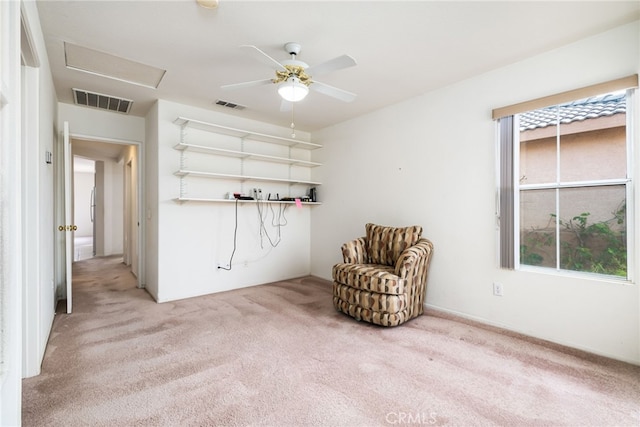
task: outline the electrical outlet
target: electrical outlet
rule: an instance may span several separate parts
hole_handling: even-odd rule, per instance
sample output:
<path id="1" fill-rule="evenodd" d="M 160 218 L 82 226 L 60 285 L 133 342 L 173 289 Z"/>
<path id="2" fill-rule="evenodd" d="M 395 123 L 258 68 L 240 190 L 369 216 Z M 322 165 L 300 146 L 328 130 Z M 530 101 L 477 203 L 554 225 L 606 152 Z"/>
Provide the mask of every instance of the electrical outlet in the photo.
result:
<path id="1" fill-rule="evenodd" d="M 256 200 L 262 200 L 262 189 L 260 188 L 252 188 L 251 191 L 251 196 Z"/>
<path id="2" fill-rule="evenodd" d="M 493 292 L 494 296 L 503 296 L 503 286 L 501 283 L 495 282 L 493 284 Z"/>

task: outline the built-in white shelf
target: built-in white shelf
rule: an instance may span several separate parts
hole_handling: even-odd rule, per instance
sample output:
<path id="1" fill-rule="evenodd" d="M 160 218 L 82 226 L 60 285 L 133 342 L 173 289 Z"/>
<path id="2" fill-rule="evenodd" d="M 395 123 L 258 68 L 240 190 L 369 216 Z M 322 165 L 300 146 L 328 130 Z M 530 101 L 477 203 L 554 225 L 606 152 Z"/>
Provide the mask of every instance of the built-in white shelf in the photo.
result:
<path id="1" fill-rule="evenodd" d="M 180 178 L 180 193 L 176 201 L 234 202 L 223 198 L 208 198 L 187 194 L 188 178 L 201 178 L 234 181 L 241 184 L 245 182 L 259 182 L 277 184 L 286 184 L 290 186 L 299 185 L 311 187 L 318 187 L 321 183 L 308 180 L 309 172 L 304 173 L 308 179 L 297 179 L 292 176 L 299 176 L 302 169 L 312 169 L 322 164 L 308 160 L 301 160 L 293 157 L 306 157 L 302 152 L 293 152 L 292 148 L 311 150 L 322 147 L 321 145 L 295 139 L 282 137 L 255 132 L 182 117 L 178 117 L 173 123 L 181 127 L 180 142 L 172 148 L 180 152 L 180 161 L 179 170 L 173 174 Z M 191 169 L 187 164 L 188 158 L 193 157 L 200 160 L 197 164 L 202 165 L 204 158 L 202 154 L 239 159 L 238 170 L 233 169 L 233 173 L 222 173 Z M 215 138 L 211 138 L 209 142 L 194 144 L 188 142 L 189 135 L 188 128 L 196 129 L 213 134 L 224 135 L 238 139 L 238 145 L 232 147 L 218 145 Z M 264 163 L 263 167 L 270 162 L 288 166 L 288 178 L 282 178 L 284 174 L 281 166 L 267 168 L 274 173 L 266 172 L 268 176 L 255 176 L 245 174 L 245 166 L 248 159 L 253 164 Z M 277 149 L 279 156 L 268 154 L 259 154 L 264 149 L 267 153 L 269 144 L 274 144 L 288 147 L 288 155 L 283 156 L 282 149 Z M 245 150 L 245 140 L 255 141 L 259 144 L 251 144 L 258 153 Z M 265 201 L 271 203 L 296 203 L 280 201 Z M 187 156 L 185 152 L 198 153 L 193 156 Z M 318 204 L 315 202 L 302 202 L 308 204 Z M 294 171 L 293 167 L 299 168 Z"/>
<path id="2" fill-rule="evenodd" d="M 205 198 L 200 198 L 180 197 L 173 200 L 179 203 L 192 202 L 222 203 L 234 203 L 237 201 L 234 199 L 227 199 Z M 296 204 L 295 201 L 266 200 L 237 200 L 238 203 L 257 203 L 255 202 L 274 204 Z M 320 205 L 323 203 L 317 202 L 300 202 L 301 204 L 306 205 Z"/>
<path id="3" fill-rule="evenodd" d="M 207 131 L 222 134 L 269 143 L 284 145 L 297 148 L 309 149 L 310 150 L 321 148 L 321 145 L 313 143 L 290 138 L 281 137 L 240 129 L 220 125 L 197 120 L 183 117 L 179 117 L 173 122 L 178 125 Z"/>
<path id="4" fill-rule="evenodd" d="M 286 179 L 267 177 L 250 176 L 244 175 L 227 174 L 208 172 L 185 170 L 179 170 L 173 174 L 180 177 L 194 176 L 195 177 L 217 179 L 223 179 L 236 180 L 241 182 L 250 181 L 272 182 L 277 183 L 299 184 L 310 185 L 321 185 L 320 183 L 316 182 L 292 179 Z"/>
<path id="5" fill-rule="evenodd" d="M 309 167 L 314 167 L 321 166 L 321 163 L 295 159 L 259 154 L 243 151 L 238 151 L 191 144 L 181 142 L 173 147 L 174 149 L 182 151 L 189 151 L 214 155 L 262 161 Z"/>

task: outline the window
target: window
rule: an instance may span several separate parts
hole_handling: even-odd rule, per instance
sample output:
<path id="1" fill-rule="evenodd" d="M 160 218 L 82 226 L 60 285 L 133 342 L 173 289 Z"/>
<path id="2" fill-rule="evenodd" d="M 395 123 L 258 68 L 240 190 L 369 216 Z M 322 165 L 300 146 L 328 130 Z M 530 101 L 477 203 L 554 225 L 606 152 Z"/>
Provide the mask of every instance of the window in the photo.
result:
<path id="1" fill-rule="evenodd" d="M 633 91 L 629 89 L 598 93 L 577 99 L 564 98 L 558 104 L 532 109 L 518 107 L 518 111 L 499 118 L 499 190 L 500 258 L 502 267 L 532 266 L 556 270 L 599 274 L 628 279 L 632 236 L 632 192 L 630 166 L 631 135 L 630 122 Z"/>

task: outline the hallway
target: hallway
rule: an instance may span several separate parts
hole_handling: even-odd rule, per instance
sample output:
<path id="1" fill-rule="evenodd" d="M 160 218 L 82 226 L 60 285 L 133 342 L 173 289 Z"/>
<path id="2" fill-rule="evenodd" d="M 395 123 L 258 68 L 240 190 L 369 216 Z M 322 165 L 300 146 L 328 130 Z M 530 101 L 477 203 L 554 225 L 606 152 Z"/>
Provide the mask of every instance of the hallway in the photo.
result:
<path id="1" fill-rule="evenodd" d="M 103 299 L 101 295 L 113 292 L 124 292 L 125 296 L 130 293 L 135 300 L 139 297 L 151 299 L 145 291 L 137 288 L 137 280 L 131 271 L 131 266 L 124 265 L 122 254 L 103 257 L 95 257 L 79 261 L 73 262 L 73 313 L 84 313 L 97 310 Z M 57 315 L 64 312 L 65 301 L 63 300 L 58 303 Z"/>

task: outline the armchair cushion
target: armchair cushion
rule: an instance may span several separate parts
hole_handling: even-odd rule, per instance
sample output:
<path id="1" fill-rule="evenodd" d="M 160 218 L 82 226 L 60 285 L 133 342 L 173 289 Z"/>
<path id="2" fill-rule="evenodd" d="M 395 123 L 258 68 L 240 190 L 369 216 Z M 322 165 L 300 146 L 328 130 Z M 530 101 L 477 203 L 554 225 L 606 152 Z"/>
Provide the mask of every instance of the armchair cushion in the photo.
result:
<path id="1" fill-rule="evenodd" d="M 388 315 L 392 315 L 394 319 L 406 319 L 406 315 L 402 314 L 398 317 L 399 314 L 407 310 L 407 295 L 390 295 L 351 288 L 351 287 L 334 282 L 333 288 L 334 298 L 334 304 L 346 309 L 347 311 L 342 310 L 340 311 L 348 312 L 356 307 L 360 314 L 367 313 L 371 315 L 386 313 L 385 319 L 389 319 Z M 381 322 L 373 322 L 379 324 Z"/>
<path id="2" fill-rule="evenodd" d="M 399 295 L 404 293 L 405 284 L 405 280 L 397 276 L 394 272 L 395 268 L 391 267 L 372 264 L 338 264 L 333 270 L 333 279 L 339 283 L 346 285 L 353 288 L 377 293 L 393 295 Z"/>
<path id="3" fill-rule="evenodd" d="M 367 249 L 370 263 L 392 266 L 395 266 L 397 259 L 404 250 L 416 244 L 421 237 L 422 231 L 422 226 L 413 226 L 400 228 L 377 225 L 369 223 L 365 225 L 366 233 Z"/>
<path id="4" fill-rule="evenodd" d="M 357 239 L 350 241 L 342 245 L 341 249 L 343 257 L 344 263 L 357 264 L 364 264 L 368 262 L 368 254 L 366 249 L 367 245 L 364 237 L 362 237 Z"/>

